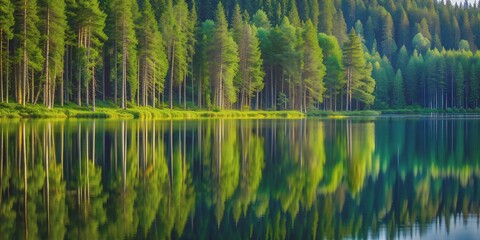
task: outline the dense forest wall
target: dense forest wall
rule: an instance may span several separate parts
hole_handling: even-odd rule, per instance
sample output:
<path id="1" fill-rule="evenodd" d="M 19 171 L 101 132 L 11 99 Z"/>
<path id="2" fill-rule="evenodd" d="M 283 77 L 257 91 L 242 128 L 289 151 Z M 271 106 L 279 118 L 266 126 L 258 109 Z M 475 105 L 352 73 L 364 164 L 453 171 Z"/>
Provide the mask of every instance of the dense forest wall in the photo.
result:
<path id="1" fill-rule="evenodd" d="M 0 0 L 0 101 L 24 104 L 44 104 L 50 108 L 70 102 L 95 108 L 97 100 L 110 101 L 123 108 L 136 105 L 140 106 L 224 109 L 293 109 L 303 111 L 314 109 L 342 110 L 403 108 L 410 106 L 439 109 L 456 108 L 478 108 L 480 96 L 480 54 L 476 52 L 480 43 L 480 15 L 478 3 L 454 5 L 449 1 L 419 0 L 264 0 L 255 1 L 239 0 L 187 0 Z"/>

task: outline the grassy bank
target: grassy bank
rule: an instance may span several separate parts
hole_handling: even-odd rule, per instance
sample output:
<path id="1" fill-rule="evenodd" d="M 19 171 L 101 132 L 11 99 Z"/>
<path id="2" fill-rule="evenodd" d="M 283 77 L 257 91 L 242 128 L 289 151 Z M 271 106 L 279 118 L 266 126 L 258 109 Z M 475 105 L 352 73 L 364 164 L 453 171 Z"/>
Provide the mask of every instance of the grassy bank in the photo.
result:
<path id="1" fill-rule="evenodd" d="M 226 118 L 249 119 L 262 119 L 267 118 L 271 119 L 278 118 L 304 118 L 306 114 L 296 111 L 242 111 L 234 110 L 212 111 L 203 110 L 159 109 L 148 107 L 135 107 L 131 106 L 125 110 L 108 103 L 103 104 L 99 104 L 94 113 L 90 108 L 71 105 L 49 109 L 41 105 L 35 105 L 27 104 L 25 107 L 20 105 L 11 103 L 9 104 L 2 103 L 0 106 L 0 118 L 111 118 L 134 119 L 188 119 L 211 118 Z"/>

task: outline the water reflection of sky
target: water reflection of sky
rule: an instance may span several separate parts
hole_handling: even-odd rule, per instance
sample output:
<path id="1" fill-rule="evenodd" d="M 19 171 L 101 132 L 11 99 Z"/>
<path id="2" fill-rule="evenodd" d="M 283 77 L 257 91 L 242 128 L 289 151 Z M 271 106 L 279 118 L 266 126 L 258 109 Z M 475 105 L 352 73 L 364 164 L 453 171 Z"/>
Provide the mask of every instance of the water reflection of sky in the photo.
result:
<path id="1" fill-rule="evenodd" d="M 474 239 L 478 239 L 480 235 L 480 222 L 477 216 L 470 215 L 466 219 L 463 216 L 451 217 L 450 220 L 451 225 L 447 227 L 447 225 L 443 218 L 439 218 L 433 223 L 426 225 L 415 224 L 415 226 L 398 229 L 394 237 L 397 239 L 418 239 L 427 240 L 450 239 L 460 239 L 465 240 Z M 368 239 L 389 239 L 388 230 L 386 226 L 382 226 L 378 234 L 369 234 Z"/>

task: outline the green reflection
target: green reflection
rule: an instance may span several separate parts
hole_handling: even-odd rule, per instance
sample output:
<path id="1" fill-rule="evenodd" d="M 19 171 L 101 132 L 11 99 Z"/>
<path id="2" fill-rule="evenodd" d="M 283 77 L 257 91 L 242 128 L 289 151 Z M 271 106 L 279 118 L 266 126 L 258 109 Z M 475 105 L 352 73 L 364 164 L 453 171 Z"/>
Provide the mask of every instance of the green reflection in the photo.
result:
<path id="1" fill-rule="evenodd" d="M 480 200 L 478 189 L 480 173 L 480 156 L 476 144 L 480 131 L 480 122 L 474 119 L 449 119 L 445 118 L 415 119 L 382 118 L 378 119 L 236 120 L 161 121 L 131 120 L 0 120 L 0 239 L 109 239 L 170 239 L 174 238 L 203 239 L 282 239 L 287 238 L 304 239 L 378 236 L 384 228 L 390 238 L 397 237 L 416 225 L 423 235 L 433 226 L 448 231 L 459 226 L 450 220 L 471 222 L 472 216 L 478 219 Z"/>

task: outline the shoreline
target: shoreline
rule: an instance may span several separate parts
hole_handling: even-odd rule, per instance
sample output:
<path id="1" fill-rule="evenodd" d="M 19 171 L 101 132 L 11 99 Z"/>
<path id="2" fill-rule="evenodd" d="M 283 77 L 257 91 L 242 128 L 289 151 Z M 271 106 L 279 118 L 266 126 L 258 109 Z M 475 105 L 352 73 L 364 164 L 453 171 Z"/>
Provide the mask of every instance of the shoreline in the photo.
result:
<path id="1" fill-rule="evenodd" d="M 97 119 L 156 119 L 160 120 L 181 119 L 205 119 L 209 118 L 252 119 L 299 119 L 306 118 L 307 115 L 298 111 L 293 111 L 289 110 L 283 111 L 253 110 L 249 111 L 233 110 L 224 110 L 220 111 L 206 110 L 202 110 L 164 109 L 148 107 L 130 107 L 126 109 L 122 109 L 117 107 L 107 106 L 97 106 L 95 113 L 88 107 L 80 107 L 72 105 L 50 109 L 43 106 L 27 104 L 25 107 L 17 104 L 12 103 L 6 104 L 0 104 L 0 119 L 69 119 L 67 118 L 76 119 L 86 118 Z"/>
<path id="2" fill-rule="evenodd" d="M 94 113 L 90 107 L 82 107 L 72 104 L 62 107 L 58 106 L 52 109 L 39 105 L 27 104 L 25 107 L 15 103 L 0 103 L 0 119 L 65 119 L 69 118 L 74 119 L 96 119 L 152 119 L 165 120 L 174 119 L 178 120 L 185 119 L 203 119 L 214 118 L 237 119 L 287 119 L 320 118 L 375 117 L 383 116 L 408 115 L 419 115 L 444 114 L 461 115 L 480 114 L 479 109 L 449 109 L 445 110 L 427 109 L 395 109 L 378 111 L 374 110 L 348 111 L 332 111 L 316 110 L 303 113 L 299 111 L 289 110 L 223 110 L 219 111 L 200 109 L 192 109 L 188 110 L 178 109 L 143 107 L 132 106 L 124 110 L 112 104 L 103 104 L 97 107 Z"/>

